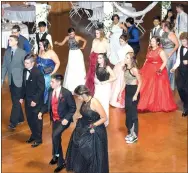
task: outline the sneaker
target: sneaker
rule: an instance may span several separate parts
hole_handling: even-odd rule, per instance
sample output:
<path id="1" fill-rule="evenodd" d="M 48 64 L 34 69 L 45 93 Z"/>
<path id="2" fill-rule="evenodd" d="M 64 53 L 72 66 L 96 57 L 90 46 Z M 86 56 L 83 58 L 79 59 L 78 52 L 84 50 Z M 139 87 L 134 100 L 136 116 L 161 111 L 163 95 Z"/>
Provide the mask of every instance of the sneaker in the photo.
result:
<path id="1" fill-rule="evenodd" d="M 136 136 L 132 136 L 129 138 L 130 139 L 125 142 L 129 144 L 135 143 L 138 139 L 138 137 Z"/>
<path id="2" fill-rule="evenodd" d="M 129 140 L 130 137 L 132 137 L 131 133 L 130 135 L 129 133 L 125 138 L 126 141 Z"/>

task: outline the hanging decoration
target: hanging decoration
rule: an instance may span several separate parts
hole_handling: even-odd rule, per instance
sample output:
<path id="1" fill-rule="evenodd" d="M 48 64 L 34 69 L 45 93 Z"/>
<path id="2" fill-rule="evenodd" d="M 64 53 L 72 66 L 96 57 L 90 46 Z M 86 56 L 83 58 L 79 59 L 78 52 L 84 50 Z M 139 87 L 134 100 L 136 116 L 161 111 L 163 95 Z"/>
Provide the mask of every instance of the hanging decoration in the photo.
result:
<path id="1" fill-rule="evenodd" d="M 172 8 L 171 7 L 171 1 L 164 1 L 160 2 L 161 4 L 161 19 L 163 20 L 167 13 L 168 9 Z"/>
<path id="2" fill-rule="evenodd" d="M 126 9 L 121 7 L 117 2 L 113 2 L 113 5 L 119 10 L 127 16 L 135 18 L 136 17 L 142 16 L 149 12 L 150 11 L 156 6 L 158 2 L 153 2 L 146 7 L 143 11 L 134 12 L 134 13 Z"/>

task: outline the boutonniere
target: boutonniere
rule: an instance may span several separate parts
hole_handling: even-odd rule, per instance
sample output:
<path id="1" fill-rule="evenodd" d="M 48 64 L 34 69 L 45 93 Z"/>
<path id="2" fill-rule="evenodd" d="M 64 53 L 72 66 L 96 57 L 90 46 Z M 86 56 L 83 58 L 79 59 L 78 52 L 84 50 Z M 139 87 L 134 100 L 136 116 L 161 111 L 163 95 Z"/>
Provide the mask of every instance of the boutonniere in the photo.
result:
<path id="1" fill-rule="evenodd" d="M 60 93 L 59 98 L 61 101 L 64 101 L 64 97 L 63 97 L 62 93 Z"/>

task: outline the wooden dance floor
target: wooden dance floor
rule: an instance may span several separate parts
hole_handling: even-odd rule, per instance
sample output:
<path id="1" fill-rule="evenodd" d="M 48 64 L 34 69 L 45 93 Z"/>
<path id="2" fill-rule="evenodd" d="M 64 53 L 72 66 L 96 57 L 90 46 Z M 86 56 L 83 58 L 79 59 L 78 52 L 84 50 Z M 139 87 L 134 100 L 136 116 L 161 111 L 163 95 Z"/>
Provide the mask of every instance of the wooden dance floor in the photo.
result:
<path id="1" fill-rule="evenodd" d="M 108 135 L 108 143 L 109 159 L 110 173 L 141 172 L 149 173 L 164 172 L 187 172 L 187 117 L 181 117 L 181 104 L 177 92 L 175 94 L 176 101 L 179 107 L 179 110 L 169 113 L 151 113 L 139 114 L 139 139 L 137 143 L 133 144 L 126 144 L 124 138 L 127 134 L 125 124 L 125 114 L 123 109 L 110 108 L 110 123 L 107 129 Z M 27 122 L 18 126 L 16 130 L 12 132 L 8 130 L 9 119 L 11 108 L 11 102 L 9 90 L 7 82 L 6 82 L 2 89 L 2 173 L 14 173 L 18 172 L 23 173 L 48 173 L 53 172 L 56 166 L 47 165 L 52 158 L 51 151 L 52 146 L 51 141 L 51 127 L 48 114 L 44 115 L 43 138 L 43 144 L 36 148 L 31 148 L 31 145 L 24 142 L 30 137 L 30 131 Z M 88 56 L 90 52 L 93 35 L 84 30 L 88 23 L 87 19 L 81 19 L 74 17 L 72 21 L 68 18 L 68 13 L 65 14 L 51 15 L 49 19 L 52 25 L 50 29 L 53 40 L 61 41 L 67 33 L 68 27 L 72 26 L 76 28 L 78 34 L 89 40 L 87 46 L 84 52 L 86 68 L 88 65 Z M 67 45 L 63 47 L 54 47 L 54 49 L 58 55 L 61 61 L 61 65 L 59 72 L 63 74 L 66 66 L 68 54 L 68 47 Z M 148 33 L 141 39 L 141 51 L 138 57 L 140 67 L 143 63 L 146 52 L 148 41 Z M 72 124 L 70 128 L 62 135 L 62 143 L 65 155 L 69 140 L 75 124 Z M 151 23 L 151 26 L 145 27 L 149 32 L 148 28 L 152 26 L 151 14 L 147 14 L 144 20 Z M 158 10 L 159 9 L 155 9 L 157 14 Z M 65 169 L 62 173 L 66 173 Z"/>

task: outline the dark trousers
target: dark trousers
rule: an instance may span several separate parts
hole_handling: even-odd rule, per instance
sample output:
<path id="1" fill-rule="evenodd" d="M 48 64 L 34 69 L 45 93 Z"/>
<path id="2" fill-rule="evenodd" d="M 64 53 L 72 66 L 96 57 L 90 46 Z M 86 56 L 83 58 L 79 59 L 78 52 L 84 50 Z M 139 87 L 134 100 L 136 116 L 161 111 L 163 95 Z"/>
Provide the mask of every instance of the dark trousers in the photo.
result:
<path id="1" fill-rule="evenodd" d="M 126 126 L 128 130 L 128 134 L 132 133 L 131 132 L 132 127 L 133 129 L 133 130 L 138 137 L 138 117 L 137 106 L 140 98 L 140 94 L 138 95 L 137 100 L 137 101 L 132 102 L 133 97 L 136 92 L 137 88 L 137 85 L 126 85 L 125 91 L 126 91 L 125 99 L 125 103 L 126 119 Z"/>
<path id="2" fill-rule="evenodd" d="M 61 124 L 61 121 L 53 121 L 52 126 L 52 142 L 53 146 L 52 153 L 54 157 L 57 154 L 59 154 L 58 162 L 58 166 L 60 166 L 64 164 L 65 162 L 63 155 L 63 152 L 61 142 L 61 136 L 64 131 L 69 127 L 70 123 L 70 122 L 65 126 Z"/>
<path id="3" fill-rule="evenodd" d="M 136 57 L 140 50 L 140 45 L 131 45 L 132 49 L 133 47 L 134 53 L 134 57 L 136 60 Z"/>
<path id="4" fill-rule="evenodd" d="M 177 85 L 178 92 L 181 99 L 183 103 L 183 107 L 185 112 L 188 111 L 188 67 L 183 65 L 178 68 L 178 69 L 176 81 Z"/>
<path id="5" fill-rule="evenodd" d="M 41 120 L 38 119 L 38 115 L 39 111 L 36 111 L 36 108 L 30 106 L 31 102 L 26 100 L 25 105 L 25 110 L 28 123 L 29 127 L 31 131 L 31 135 L 30 138 L 35 140 L 37 142 L 41 143 L 42 141 L 42 135 L 43 123 L 43 119 Z"/>
<path id="6" fill-rule="evenodd" d="M 18 87 L 14 84 L 13 79 L 11 82 L 10 89 L 12 104 L 12 108 L 10 118 L 10 123 L 14 126 L 16 126 L 19 122 L 23 122 L 24 120 L 24 116 L 21 105 L 19 101 L 21 97 L 22 87 Z"/>

